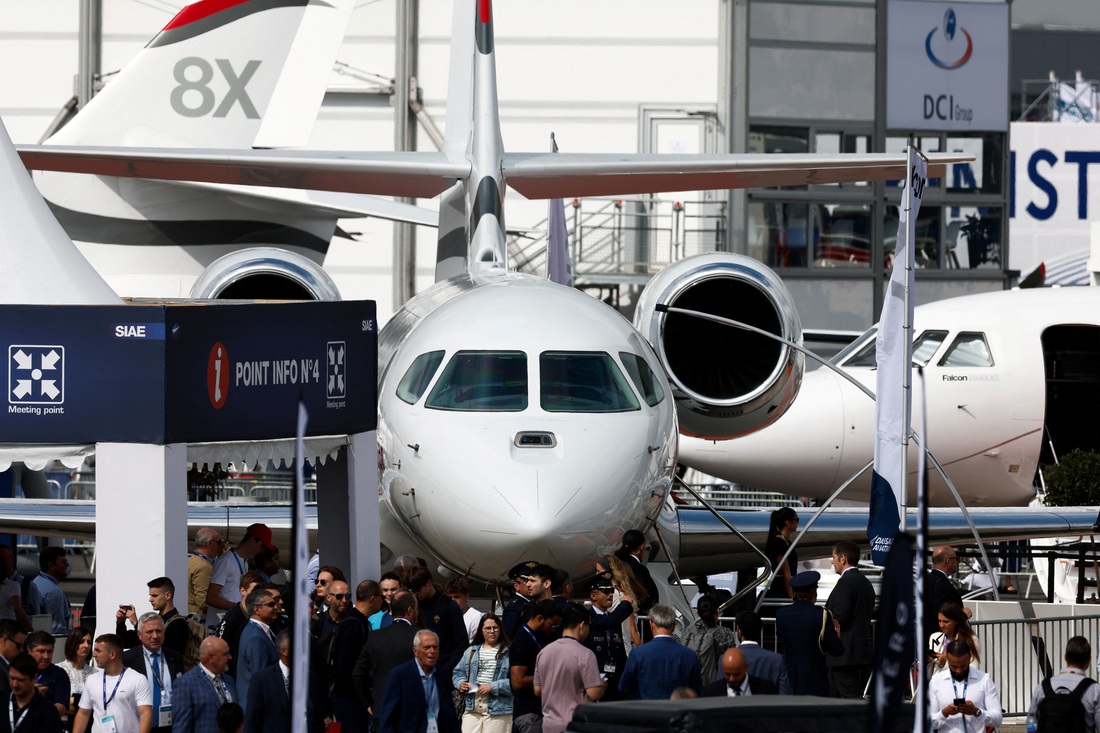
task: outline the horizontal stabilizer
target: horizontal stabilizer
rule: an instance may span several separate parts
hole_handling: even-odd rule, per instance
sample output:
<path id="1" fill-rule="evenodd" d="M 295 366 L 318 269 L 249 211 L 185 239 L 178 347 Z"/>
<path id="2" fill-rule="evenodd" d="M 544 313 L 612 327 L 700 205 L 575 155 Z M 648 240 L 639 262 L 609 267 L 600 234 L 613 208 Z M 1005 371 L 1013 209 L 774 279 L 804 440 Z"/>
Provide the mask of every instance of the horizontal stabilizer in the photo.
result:
<path id="1" fill-rule="evenodd" d="M 370 217 L 434 227 L 438 226 L 438 211 L 377 197 L 326 191 L 306 191 L 298 189 L 278 188 L 183 181 L 179 185 L 222 193 L 235 198 L 246 198 L 258 208 L 275 207 L 285 210 L 286 207 L 297 207 L 310 210 L 313 214 L 323 214 L 346 218 Z"/>
<path id="2" fill-rule="evenodd" d="M 430 199 L 472 172 L 469 162 L 451 160 L 443 153 L 415 152 L 342 153 L 309 151 L 121 148 L 62 146 L 20 146 L 18 151 L 29 169 L 166 180 L 186 180 L 348 192 Z M 819 184 L 899 179 L 905 176 L 905 154 L 876 154 L 825 156 L 796 154 L 712 155 L 556 154 L 505 154 L 502 170 L 507 184 L 529 199 Z M 973 156 L 958 154 L 933 154 L 929 156 L 929 175 L 943 175 L 947 164 L 973 161 Z"/>

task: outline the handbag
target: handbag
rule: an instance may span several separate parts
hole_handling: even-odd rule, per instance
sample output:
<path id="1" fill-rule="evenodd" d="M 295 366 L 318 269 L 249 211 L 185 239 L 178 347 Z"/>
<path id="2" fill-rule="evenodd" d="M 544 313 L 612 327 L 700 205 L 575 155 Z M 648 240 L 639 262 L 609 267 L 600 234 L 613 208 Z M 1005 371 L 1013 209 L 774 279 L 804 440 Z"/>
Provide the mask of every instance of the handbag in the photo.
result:
<path id="1" fill-rule="evenodd" d="M 452 701 L 457 715 L 460 719 L 465 712 L 466 704 L 466 693 L 461 692 L 456 688 L 452 693 Z M 472 667 L 472 658 L 477 649 L 471 649 L 468 660 L 466 680 L 469 682 L 470 674 Z"/>

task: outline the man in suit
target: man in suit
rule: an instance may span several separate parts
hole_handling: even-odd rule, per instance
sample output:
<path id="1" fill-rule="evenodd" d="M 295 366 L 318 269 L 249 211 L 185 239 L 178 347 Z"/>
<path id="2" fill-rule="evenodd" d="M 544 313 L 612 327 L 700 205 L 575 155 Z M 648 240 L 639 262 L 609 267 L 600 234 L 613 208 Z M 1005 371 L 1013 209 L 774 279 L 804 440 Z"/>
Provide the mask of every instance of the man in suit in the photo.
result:
<path id="1" fill-rule="evenodd" d="M 731 697 L 757 695 L 771 695 L 778 694 L 778 690 L 775 685 L 766 679 L 749 674 L 751 668 L 749 662 L 743 652 L 737 648 L 731 648 L 724 653 L 721 659 L 721 666 L 724 678 L 703 686 L 702 697 Z"/>
<path id="2" fill-rule="evenodd" d="M 740 649 L 748 662 L 754 676 L 765 679 L 775 685 L 779 694 L 791 694 L 792 690 L 785 661 L 782 656 L 761 646 L 762 630 L 763 625 L 760 615 L 754 611 L 746 610 L 736 615 L 736 623 Z"/>
<path id="3" fill-rule="evenodd" d="M 439 637 L 431 630 L 419 630 L 414 637 L 413 644 L 414 659 L 397 666 L 389 674 L 384 690 L 379 722 L 379 733 L 424 733 L 430 729 L 443 733 L 458 733 L 460 726 L 452 701 L 453 684 L 449 675 L 436 668 L 440 653 Z"/>
<path id="4" fill-rule="evenodd" d="M 395 667 L 413 658 L 413 640 L 417 631 L 413 625 L 418 613 L 417 599 L 411 592 L 401 591 L 394 595 L 390 609 L 395 621 L 389 626 L 369 634 L 354 668 L 353 677 L 359 702 L 371 715 L 377 728 L 383 700 L 383 694 L 388 676 Z"/>
<path id="5" fill-rule="evenodd" d="M 873 643 L 871 637 L 871 626 L 876 595 L 871 583 L 858 569 L 859 547 L 854 541 L 847 540 L 836 543 L 832 551 L 832 567 L 840 577 L 829 597 L 826 606 L 838 623 L 844 650 L 840 656 L 829 656 L 826 660 L 831 696 L 843 698 L 861 698 L 870 675 L 874 657 Z"/>
<path id="6" fill-rule="evenodd" d="M 182 656 L 177 652 L 164 646 L 165 625 L 159 612 L 153 611 L 141 615 L 137 620 L 137 635 L 139 644 L 123 652 L 122 659 L 124 665 L 145 677 L 152 693 L 153 732 L 167 733 L 172 730 L 172 702 L 173 684 L 183 673 Z"/>
<path id="7" fill-rule="evenodd" d="M 629 564 L 635 576 L 647 591 L 647 597 L 644 602 L 639 603 L 638 614 L 645 615 L 659 600 L 659 590 L 648 569 L 642 562 L 641 558 L 647 546 L 645 536 L 641 531 L 632 529 L 623 534 L 622 547 L 614 553 L 620 559 Z"/>
<path id="8" fill-rule="evenodd" d="M 290 656 L 290 634 L 287 629 L 278 634 L 276 640 L 280 661 L 255 673 L 250 685 L 245 728 L 250 733 L 290 733 L 291 710 L 289 692 Z M 315 674 L 310 673 L 307 706 L 307 733 L 322 733 L 324 729 L 324 706 L 320 694 L 320 684 Z"/>
<path id="9" fill-rule="evenodd" d="M 680 687 L 689 687 L 697 693 L 701 693 L 702 681 L 699 659 L 695 653 L 678 642 L 673 635 L 677 624 L 675 611 L 667 605 L 657 603 L 649 612 L 649 623 L 653 636 L 652 640 L 634 649 L 628 657 L 626 666 L 619 683 L 619 687 L 624 699 L 668 699 L 673 691 Z"/>
<path id="10" fill-rule="evenodd" d="M 794 694 L 829 696 L 828 674 L 825 661 L 826 655 L 836 656 L 843 653 L 843 645 L 839 636 L 838 625 L 827 610 L 815 606 L 820 572 L 806 571 L 792 577 L 789 584 L 794 594 L 794 602 L 776 611 L 776 629 L 785 656 Z"/>
<path id="11" fill-rule="evenodd" d="M 927 648 L 927 637 L 938 630 L 938 613 L 944 602 L 953 602 L 961 607 L 968 618 L 973 614 L 970 609 L 963 606 L 961 595 L 950 579 L 958 570 L 959 563 L 956 551 L 951 547 L 946 545 L 935 548 L 932 556 L 933 566 L 925 578 L 925 598 L 927 599 L 924 611 L 924 625 L 923 632 L 926 638 L 922 648 Z"/>
<path id="12" fill-rule="evenodd" d="M 224 702 L 240 702 L 233 678 L 226 674 L 229 660 L 229 646 L 224 640 L 208 636 L 200 645 L 199 664 L 176 681 L 173 698 L 173 733 L 218 733 L 217 712 Z"/>
<path id="13" fill-rule="evenodd" d="M 8 673 L 10 660 L 23 651 L 27 633 L 15 620 L 0 620 L 0 695 L 10 692 Z"/>
<path id="14" fill-rule="evenodd" d="M 251 619 L 241 634 L 239 649 L 237 688 L 241 696 L 240 703 L 247 713 L 247 696 L 252 676 L 264 668 L 276 663 L 278 659 L 278 654 L 274 634 L 271 629 L 271 625 L 276 619 L 278 612 L 273 592 L 263 588 L 257 588 L 250 593 L 246 599 L 246 607 Z"/>

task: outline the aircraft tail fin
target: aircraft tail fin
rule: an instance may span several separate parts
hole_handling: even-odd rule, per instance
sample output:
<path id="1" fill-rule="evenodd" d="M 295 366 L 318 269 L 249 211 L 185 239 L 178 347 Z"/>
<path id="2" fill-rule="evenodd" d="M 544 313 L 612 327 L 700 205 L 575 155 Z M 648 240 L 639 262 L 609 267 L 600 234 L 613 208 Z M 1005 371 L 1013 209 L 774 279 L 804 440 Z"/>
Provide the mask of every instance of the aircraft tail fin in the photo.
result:
<path id="1" fill-rule="evenodd" d="M 0 122 L 0 222 L 0 272 L 5 273 L 4 286 L 0 290 L 0 302 L 7 304 L 120 304 L 121 300 L 85 259 L 62 228 L 39 193 L 17 154 L 5 128 Z"/>
<path id="2" fill-rule="evenodd" d="M 117 76 L 69 123 L 48 140 L 49 145 L 135 145 L 134 136 L 145 137 L 141 130 L 152 130 L 182 146 L 240 148 L 306 144 L 351 13 L 352 0 L 329 0 L 321 4 L 304 0 L 201 0 L 183 8 Z"/>

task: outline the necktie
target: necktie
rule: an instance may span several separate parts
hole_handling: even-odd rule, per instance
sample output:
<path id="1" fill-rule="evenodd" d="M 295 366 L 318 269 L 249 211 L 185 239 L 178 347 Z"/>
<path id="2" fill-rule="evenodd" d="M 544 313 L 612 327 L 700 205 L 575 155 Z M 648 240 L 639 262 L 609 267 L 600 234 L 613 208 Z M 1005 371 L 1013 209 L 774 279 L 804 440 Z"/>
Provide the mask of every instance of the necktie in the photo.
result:
<path id="1" fill-rule="evenodd" d="M 733 688 L 733 689 L 735 696 L 740 696 L 743 694 L 740 686 L 738 686 Z"/>
<path id="2" fill-rule="evenodd" d="M 213 678 L 215 687 L 220 700 L 223 704 L 230 701 L 228 698 L 227 691 L 219 674 Z"/>
<path id="3" fill-rule="evenodd" d="M 154 727 L 159 726 L 159 712 L 161 705 L 161 688 L 159 683 L 160 677 L 159 652 L 154 652 L 151 656 L 152 665 L 154 670 L 153 675 L 154 680 L 153 689 L 153 715 Z"/>

